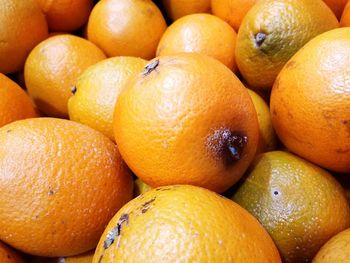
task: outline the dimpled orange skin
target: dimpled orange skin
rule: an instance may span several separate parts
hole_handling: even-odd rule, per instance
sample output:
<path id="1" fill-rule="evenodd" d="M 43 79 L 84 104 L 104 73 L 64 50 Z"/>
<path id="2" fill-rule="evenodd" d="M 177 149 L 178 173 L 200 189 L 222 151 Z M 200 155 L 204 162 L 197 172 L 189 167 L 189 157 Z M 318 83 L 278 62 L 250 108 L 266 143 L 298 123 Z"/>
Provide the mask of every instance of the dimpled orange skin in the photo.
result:
<path id="1" fill-rule="evenodd" d="M 195 14 L 191 15 L 188 15 L 179 19 L 169 26 L 163 35 L 158 45 L 157 52 L 157 56 L 170 55 L 185 52 L 195 52 L 215 58 L 231 69 L 235 71 L 237 70 L 235 60 L 236 32 L 225 22 L 219 18 L 209 14 Z"/>
<path id="2" fill-rule="evenodd" d="M 40 256 L 53 257 L 76 255 L 87 251 L 95 247 L 106 225 L 119 208 L 132 198 L 133 190 L 132 175 L 123 162 L 114 143 L 102 134 L 84 125 L 67 120 L 50 118 L 34 118 L 15 122 L 0 128 L 0 239 L 14 247 L 26 253 Z"/>
<path id="3" fill-rule="evenodd" d="M 34 106 L 28 95 L 14 82 L 6 76 L 0 73 L 0 127 L 17 120 L 28 118 L 36 117 L 37 115 L 36 110 L 35 112 Z"/>
<path id="4" fill-rule="evenodd" d="M 211 10 L 211 4 L 210 0 L 162 0 L 163 8 L 164 6 L 165 11 L 171 20 L 176 20 L 184 16 L 196 13 L 209 13 Z"/>
<path id="5" fill-rule="evenodd" d="M 343 11 L 348 1 L 349 0 L 323 0 L 331 9 L 337 17 L 339 19 L 340 19 Z"/>
<path id="6" fill-rule="evenodd" d="M 350 2 L 348 2 L 345 7 L 340 20 L 340 26 L 343 27 L 349 27 L 350 25 Z"/>
<path id="7" fill-rule="evenodd" d="M 350 172 L 350 75 L 348 69 L 350 65 L 350 28 L 340 28 L 320 35 L 312 40 L 287 63 L 279 75 L 272 89 L 270 104 L 273 125 L 279 138 L 288 149 L 302 157 L 322 167 L 339 172 Z"/>
<path id="8" fill-rule="evenodd" d="M 216 60 L 203 55 L 192 53 L 184 53 L 179 55 L 159 57 L 150 62 L 144 72 L 139 74 L 129 86 L 119 95 L 114 115 L 114 135 L 120 151 L 127 164 L 140 179 L 152 187 L 174 184 L 191 184 L 204 187 L 217 192 L 223 192 L 236 182 L 242 175 L 253 158 L 257 147 L 259 132 L 257 116 L 254 106 L 246 89 L 232 71 Z M 228 142 L 236 135 L 240 138 L 247 137 L 247 142 L 242 149 L 240 160 L 235 161 L 229 152 Z"/>
<path id="9" fill-rule="evenodd" d="M 5 1 L 0 1 L 0 37 L 1 35 L 0 44 L 0 72 L 6 74 L 16 72 L 21 70 L 29 53 L 37 44 L 48 36 L 48 27 L 44 15 L 35 0 L 7 0 Z"/>
<path id="10" fill-rule="evenodd" d="M 109 57 L 116 56 L 133 56 L 140 57 L 148 60 L 154 58 L 157 46 L 160 39 L 167 26 L 163 16 L 161 12 L 155 4 L 150 0 L 105 0 L 97 3 L 93 9 L 89 18 L 87 30 L 88 39 L 100 47 Z"/>
<path id="11" fill-rule="evenodd" d="M 93 6 L 93 1 L 91 0 L 36 0 L 39 4 L 46 16 L 46 17 L 50 31 L 57 31 L 70 32 L 75 30 L 82 26 L 87 22 L 88 18 Z"/>
<path id="12" fill-rule="evenodd" d="M 25 262 L 17 252 L 10 248 L 2 242 L 0 240 L 0 262 L 3 263 L 25 263 Z"/>
<path id="13" fill-rule="evenodd" d="M 223 263 L 236 262 L 254 263 L 258 262 L 262 263 L 266 262 L 273 263 L 281 262 L 279 254 L 271 238 L 255 218 L 235 203 L 206 189 L 187 185 L 161 187 L 150 191 L 132 200 L 122 208 L 118 212 L 109 223 L 100 240 L 93 259 L 93 263 L 140 262 L 170 262 L 219 262 Z M 115 230 L 119 226 L 119 236 L 116 235 Z"/>
<path id="14" fill-rule="evenodd" d="M 88 67 L 106 58 L 103 52 L 96 46 L 88 40 L 75 36 L 67 34 L 62 34 L 51 37 L 42 42 L 32 50 L 25 64 L 24 74 L 26 86 L 29 94 L 33 99 L 38 108 L 47 115 L 53 117 L 68 118 L 68 113 L 67 103 L 72 94 L 71 90 L 80 74 Z"/>
<path id="15" fill-rule="evenodd" d="M 258 0 L 211 0 L 211 4 L 212 12 L 215 16 L 217 16 L 221 18 L 227 22 L 238 32 L 241 23 L 245 15 L 256 2 Z"/>
<path id="16" fill-rule="evenodd" d="M 331 238 L 319 251 L 313 260 L 312 263 L 343 263 L 348 261 L 350 257 L 350 228 L 339 233 Z"/>

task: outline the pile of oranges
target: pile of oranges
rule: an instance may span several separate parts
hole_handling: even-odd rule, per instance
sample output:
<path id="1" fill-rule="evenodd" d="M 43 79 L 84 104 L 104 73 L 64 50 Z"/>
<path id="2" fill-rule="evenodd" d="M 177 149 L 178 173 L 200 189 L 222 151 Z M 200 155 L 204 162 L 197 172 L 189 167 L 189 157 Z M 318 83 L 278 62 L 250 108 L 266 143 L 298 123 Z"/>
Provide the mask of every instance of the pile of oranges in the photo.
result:
<path id="1" fill-rule="evenodd" d="M 0 263 L 78 262 L 83 263 L 152 262 L 323 263 L 350 262 L 350 1 L 342 0 L 94 0 L 7 0 L 0 4 Z"/>

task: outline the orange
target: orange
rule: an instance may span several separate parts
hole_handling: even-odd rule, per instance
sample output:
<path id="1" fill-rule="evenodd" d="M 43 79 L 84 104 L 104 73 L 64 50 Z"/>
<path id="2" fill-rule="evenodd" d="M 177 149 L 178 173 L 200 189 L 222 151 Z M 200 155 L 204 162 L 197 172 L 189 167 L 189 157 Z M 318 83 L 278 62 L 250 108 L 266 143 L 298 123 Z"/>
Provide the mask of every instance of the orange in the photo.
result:
<path id="1" fill-rule="evenodd" d="M 338 21 L 334 14 L 322 0 L 263 0 L 257 2 L 248 12 L 243 20 L 237 36 L 236 57 L 237 65 L 243 77 L 252 89 L 261 89 L 270 90 L 278 74 L 287 61 L 305 44 L 311 39 L 321 33 L 338 27 Z"/>
<path id="2" fill-rule="evenodd" d="M 2 242 L 0 240 L 0 262 L 3 263 L 23 263 L 25 262 L 18 253 L 13 250 Z"/>
<path id="3" fill-rule="evenodd" d="M 44 15 L 35 0 L 8 0 L 0 2 L 0 72 L 5 74 L 19 71 L 21 70 L 30 51 L 40 42 L 48 37 L 48 27 Z"/>
<path id="4" fill-rule="evenodd" d="M 246 209 L 257 218 L 269 233 L 279 250 L 285 263 L 300 262 L 309 262 L 325 242 L 334 235 L 350 226 L 350 208 L 344 190 L 338 182 L 326 171 L 289 153 L 278 151 L 261 154 L 257 157 L 238 190 L 233 196 L 233 200 Z"/>
<path id="5" fill-rule="evenodd" d="M 212 12 L 215 16 L 217 16 L 221 18 L 227 22 L 237 31 L 238 31 L 240 26 L 243 19 L 246 14 L 257 1 L 258 0 L 211 0 L 211 4 Z"/>
<path id="6" fill-rule="evenodd" d="M 194 14 L 192 15 L 188 15 L 177 20 L 166 30 L 161 39 L 157 49 L 157 56 L 170 55 L 185 52 L 195 52 L 215 58 L 231 69 L 237 70 L 234 56 L 236 41 L 236 33 L 227 23 L 212 15 L 208 14 Z"/>
<path id="7" fill-rule="evenodd" d="M 328 169 L 341 172 L 350 172 L 350 93 L 350 74 L 348 70 L 350 65 L 350 28 L 339 28 L 325 33 L 313 39 L 288 62 L 281 72 L 273 87 L 271 96 L 270 107 L 273 125 L 279 138 L 288 149 L 300 156 L 310 161 Z"/>
<path id="8" fill-rule="evenodd" d="M 247 88 L 247 90 L 251 98 L 257 113 L 258 120 L 259 126 L 259 140 L 256 154 L 271 151 L 275 149 L 277 145 L 277 139 L 273 127 L 269 107 L 262 97 L 253 91 Z"/>
<path id="9" fill-rule="evenodd" d="M 97 3 L 93 9 L 89 18 L 87 30 L 88 39 L 97 45 L 109 56 L 134 56 L 146 59 L 150 59 L 154 57 L 158 43 L 167 26 L 162 14 L 156 5 L 150 0 L 105 0 Z"/>
<path id="10" fill-rule="evenodd" d="M 21 251 L 38 256 L 57 257 L 76 255 L 87 251 L 95 247 L 106 225 L 119 208 L 132 198 L 133 190 L 132 176 L 122 160 L 114 143 L 101 133 L 81 124 L 67 120 L 51 118 L 34 118 L 15 122 L 2 127 L 0 133 L 0 239 Z"/>
<path id="11" fill-rule="evenodd" d="M 277 249 L 269 236 L 256 219 L 235 203 L 206 189 L 185 185 L 181 185 L 156 188 L 132 200 L 122 208 L 118 212 L 109 223 L 100 240 L 93 259 L 93 263 L 140 262 L 155 262 L 155 258 L 159 262 L 214 262 L 227 263 L 231 262 L 260 263 L 268 262 L 270 263 L 281 262 Z"/>
<path id="12" fill-rule="evenodd" d="M 340 19 L 343 11 L 348 1 L 349 0 L 323 0 L 331 9 L 337 17 L 339 19 Z"/>
<path id="13" fill-rule="evenodd" d="M 348 2 L 345 7 L 340 20 L 340 26 L 345 27 L 350 27 L 350 2 Z"/>
<path id="14" fill-rule="evenodd" d="M 112 121 L 116 101 L 119 94 L 130 79 L 137 73 L 141 71 L 147 62 L 141 58 L 129 57 L 115 57 L 104 60 L 86 69 L 80 76 L 77 81 L 73 91 L 73 95 L 68 102 L 68 109 L 70 119 L 87 125 L 103 133 L 113 140 L 114 140 Z"/>
<path id="15" fill-rule="evenodd" d="M 152 189 L 152 187 L 150 187 L 150 186 L 146 184 L 138 178 L 134 182 L 134 195 L 135 197 L 141 194 L 143 194 L 148 191 Z"/>
<path id="16" fill-rule="evenodd" d="M 50 31 L 59 31 L 68 32 L 73 31 L 81 27 L 87 22 L 88 18 L 93 6 L 93 1 L 91 0 L 36 0 L 39 4 L 46 16 L 46 17 Z"/>
<path id="17" fill-rule="evenodd" d="M 52 258 L 48 258 L 36 257 L 29 262 L 32 263 L 91 263 L 93 259 L 94 254 L 94 250 L 92 250 L 87 252 L 76 256 L 66 257 Z"/>
<path id="18" fill-rule="evenodd" d="M 259 128 L 255 109 L 247 90 L 235 75 L 221 63 L 214 59 L 203 55 L 192 53 L 184 53 L 179 55 L 159 57 L 153 60 L 146 66 L 144 71 L 137 76 L 119 96 L 114 115 L 114 135 L 120 151 L 127 164 L 140 179 L 152 187 L 174 184 L 191 184 L 204 187 L 217 192 L 222 192 L 238 181 L 254 157 L 257 145 Z"/>
<path id="19" fill-rule="evenodd" d="M 190 14 L 199 13 L 209 13 L 211 9 L 211 4 L 210 0 L 162 0 L 162 4 L 168 17 L 173 21 L 179 18 Z"/>
<path id="20" fill-rule="evenodd" d="M 32 102 L 29 97 L 17 84 L 7 77 L 0 72 L 0 127 L 17 120 L 28 118 L 36 117 L 37 115 Z"/>
<path id="21" fill-rule="evenodd" d="M 315 263 L 344 263 L 348 261 L 350 257 L 350 229 L 347 229 L 336 235 L 329 240 L 320 250 L 315 257 L 312 262 Z"/>
<path id="22" fill-rule="evenodd" d="M 65 34 L 61 34 L 49 38 L 42 42 L 32 50 L 25 64 L 24 74 L 25 76 L 25 83 L 29 93 L 40 110 L 49 116 L 64 118 L 68 116 L 67 101 L 72 94 L 71 90 L 80 74 L 88 67 L 106 58 L 102 51 L 92 43 L 87 40 L 76 36 Z"/>

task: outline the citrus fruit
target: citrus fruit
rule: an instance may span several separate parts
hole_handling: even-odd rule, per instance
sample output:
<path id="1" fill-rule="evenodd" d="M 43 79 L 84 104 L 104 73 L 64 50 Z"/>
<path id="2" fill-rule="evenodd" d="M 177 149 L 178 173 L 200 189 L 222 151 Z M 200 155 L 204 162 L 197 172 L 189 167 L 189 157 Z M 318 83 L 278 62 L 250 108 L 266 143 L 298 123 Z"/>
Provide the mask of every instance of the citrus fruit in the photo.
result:
<path id="1" fill-rule="evenodd" d="M 1 23 L 0 32 L 0 72 L 6 74 L 16 72 L 21 70 L 30 51 L 40 42 L 48 36 L 48 27 L 44 15 L 35 0 L 7 0 L 5 1 L 0 1 L 0 25 Z"/>
<path id="2" fill-rule="evenodd" d="M 236 57 L 236 61 L 241 74 L 251 87 L 255 89 L 271 89 L 277 75 L 288 60 L 305 44 L 311 39 L 321 33 L 338 27 L 338 22 L 336 17 L 326 4 L 319 0 L 261 0 L 256 3 L 248 12 L 243 20 L 237 36 Z"/>
<path id="3" fill-rule="evenodd" d="M 52 257 L 76 255 L 87 251 L 95 247 L 106 225 L 119 208 L 132 198 L 133 190 L 133 184 L 130 172 L 123 162 L 114 143 L 101 133 L 81 124 L 67 120 L 51 118 L 33 118 L 14 122 L 4 126 L 0 130 L 0 239 L 21 251 L 34 255 Z"/>
<path id="4" fill-rule="evenodd" d="M 93 1 L 91 0 L 36 0 L 39 4 L 46 16 L 46 17 L 50 31 L 57 31 L 70 32 L 75 30 L 81 27 L 87 22 L 88 18 L 93 6 Z"/>
<path id="5" fill-rule="evenodd" d="M 269 236 L 256 219 L 235 203 L 206 189 L 185 185 L 181 185 L 156 188 L 134 199 L 121 208 L 109 223 L 100 240 L 93 259 L 93 263 L 136 262 L 154 262 L 155 257 L 160 262 L 219 262 L 223 263 L 230 262 L 270 262 L 281 262 L 277 249 Z"/>
<path id="6" fill-rule="evenodd" d="M 346 229 L 333 237 L 322 247 L 315 257 L 312 262 L 315 263 L 344 263 L 348 261 L 350 257 L 350 229 Z"/>
<path id="7" fill-rule="evenodd" d="M 68 109 L 70 119 L 87 125 L 102 132 L 110 138 L 114 140 L 112 122 L 115 105 L 118 95 L 132 77 L 143 69 L 147 62 L 141 58 L 131 57 L 114 57 L 102 61 L 86 69 L 79 77 L 73 90 L 73 95 L 68 102 Z"/>
<path id="8" fill-rule="evenodd" d="M 350 208 L 346 198 L 345 193 L 340 184 L 326 171 L 306 161 L 287 152 L 276 151 L 262 154 L 257 157 L 242 184 L 234 195 L 233 200 L 254 215 L 269 233 L 279 250 L 285 263 L 296 262 L 309 262 L 325 242 L 334 235 L 350 226 Z"/>
<path id="9" fill-rule="evenodd" d="M 25 262 L 21 257 L 19 254 L 9 247 L 2 242 L 0 240 L 0 262 L 5 263 L 23 263 Z"/>
<path id="10" fill-rule="evenodd" d="M 211 0 L 211 4 L 212 12 L 214 15 L 219 17 L 227 22 L 238 32 L 240 26 L 243 19 L 246 14 L 257 1 L 258 0 Z"/>
<path id="11" fill-rule="evenodd" d="M 350 63 L 350 28 L 340 28 L 325 33 L 313 39 L 289 61 L 279 75 L 273 87 L 271 96 L 270 107 L 273 125 L 279 138 L 288 149 L 310 161 L 328 169 L 341 172 L 350 172 L 350 79 L 350 74 L 348 70 Z"/>
<path id="12" fill-rule="evenodd" d="M 167 26 L 162 14 L 156 5 L 150 0 L 105 0 L 97 3 L 93 9 L 89 18 L 87 30 L 88 39 L 97 45 L 109 56 L 134 56 L 146 59 L 150 59 L 154 57 L 158 43 Z"/>
<path id="13" fill-rule="evenodd" d="M 29 262 L 31 263 L 91 263 L 93 259 L 94 254 L 94 250 L 92 250 L 85 253 L 75 256 L 68 257 L 50 258 L 36 257 Z"/>
<path id="14" fill-rule="evenodd" d="M 114 135 L 120 151 L 127 164 L 140 179 L 152 187 L 174 184 L 191 184 L 204 187 L 217 192 L 223 192 L 236 182 L 242 175 L 254 157 L 256 151 L 259 130 L 256 113 L 254 106 L 246 89 L 232 71 L 216 60 L 206 56 L 194 53 L 184 53 L 176 55 L 159 57 L 151 61 L 145 68 L 123 91 L 118 98 L 114 115 Z"/>
<path id="15" fill-rule="evenodd" d="M 134 195 L 135 197 L 141 194 L 143 194 L 148 191 L 152 189 L 152 187 L 151 187 L 143 182 L 143 181 L 138 178 L 134 181 Z"/>
<path id="16" fill-rule="evenodd" d="M 32 102 L 28 95 L 14 82 L 6 76 L 0 73 L 0 127 L 17 120 L 28 118 L 36 117 L 37 115 Z"/>
<path id="17" fill-rule="evenodd" d="M 29 94 L 33 99 L 38 108 L 43 112 L 49 116 L 65 118 L 68 117 L 67 101 L 72 94 L 71 90 L 80 74 L 88 67 L 106 58 L 102 51 L 92 43 L 85 39 L 76 36 L 65 34 L 51 37 L 43 41 L 32 50 L 25 64 L 24 74 L 25 76 L 25 83 Z"/>
<path id="18" fill-rule="evenodd" d="M 247 88 L 247 90 L 250 96 L 255 107 L 257 114 L 259 126 L 259 140 L 257 149 L 256 154 L 260 153 L 274 150 L 277 145 L 277 140 L 272 124 L 271 116 L 269 107 L 262 97 L 255 92 Z"/>
<path id="19" fill-rule="evenodd" d="M 179 18 L 190 14 L 199 13 L 209 13 L 211 9 L 211 4 L 210 0 L 162 0 L 162 4 L 168 17 L 173 21 Z"/>
<path id="20" fill-rule="evenodd" d="M 219 18 L 209 14 L 195 14 L 191 15 L 188 15 L 177 20 L 165 31 L 159 43 L 157 50 L 157 56 L 170 55 L 185 52 L 195 52 L 215 58 L 231 69 L 236 70 L 235 58 L 236 32 L 225 22 Z"/>
<path id="21" fill-rule="evenodd" d="M 337 17 L 338 18 L 340 19 L 345 6 L 347 4 L 348 0 L 323 0 L 331 9 Z"/>
<path id="22" fill-rule="evenodd" d="M 349 27 L 350 25 L 350 2 L 348 2 L 345 7 L 340 20 L 340 26 L 345 27 Z"/>

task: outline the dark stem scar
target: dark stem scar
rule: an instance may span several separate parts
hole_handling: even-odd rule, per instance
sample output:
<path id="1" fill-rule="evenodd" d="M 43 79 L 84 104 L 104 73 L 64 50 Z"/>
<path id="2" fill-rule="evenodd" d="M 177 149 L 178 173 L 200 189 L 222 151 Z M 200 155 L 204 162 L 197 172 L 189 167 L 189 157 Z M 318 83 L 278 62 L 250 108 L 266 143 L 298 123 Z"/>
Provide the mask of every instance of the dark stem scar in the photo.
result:
<path id="1" fill-rule="evenodd" d="M 208 137 L 207 142 L 207 146 L 210 152 L 214 154 L 217 159 L 223 160 L 226 165 L 230 165 L 235 163 L 241 159 L 246 145 L 248 141 L 248 137 L 239 132 L 233 132 L 228 129 L 220 129 L 213 132 L 214 133 Z"/>
<path id="2" fill-rule="evenodd" d="M 120 236 L 122 228 L 122 226 L 124 223 L 128 224 L 129 220 L 129 215 L 127 214 L 122 214 L 118 221 L 117 225 L 108 233 L 105 241 L 104 242 L 103 248 L 106 249 L 108 249 L 114 242 L 117 237 Z"/>
<path id="3" fill-rule="evenodd" d="M 73 86 L 71 89 L 72 94 L 75 95 L 75 94 L 77 90 L 76 86 Z"/>
<path id="4" fill-rule="evenodd" d="M 148 201 L 143 204 L 141 209 L 141 213 L 146 213 L 151 206 L 150 205 L 154 202 L 156 198 L 155 197 L 153 198 L 152 199 Z"/>
<path id="5" fill-rule="evenodd" d="M 147 65 L 146 66 L 143 71 L 142 74 L 143 76 L 147 76 L 148 75 L 156 69 L 159 65 L 159 59 L 157 59 Z"/>
<path id="6" fill-rule="evenodd" d="M 258 32 L 260 33 L 257 33 L 254 37 L 255 42 L 258 48 L 259 47 L 262 45 L 266 38 L 266 34 L 262 32 Z"/>
<path id="7" fill-rule="evenodd" d="M 101 263 L 103 258 L 103 255 L 101 255 L 98 261 L 98 263 Z"/>

